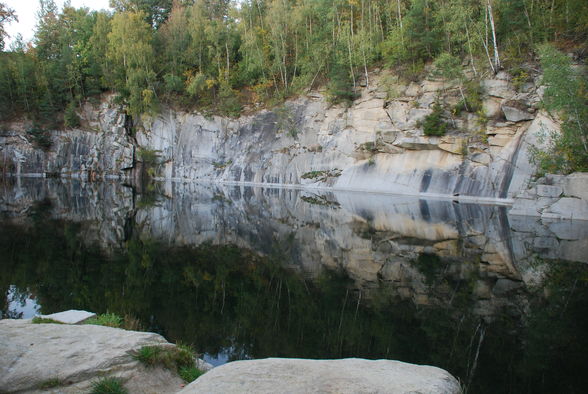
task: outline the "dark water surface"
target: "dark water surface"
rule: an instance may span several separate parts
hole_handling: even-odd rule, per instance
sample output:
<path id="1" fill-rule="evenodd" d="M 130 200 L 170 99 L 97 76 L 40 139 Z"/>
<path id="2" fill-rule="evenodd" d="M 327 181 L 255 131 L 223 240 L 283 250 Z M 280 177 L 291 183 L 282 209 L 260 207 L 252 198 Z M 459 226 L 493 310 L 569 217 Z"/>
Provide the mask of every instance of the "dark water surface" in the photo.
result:
<path id="1" fill-rule="evenodd" d="M 457 376 L 469 393 L 581 393 L 588 387 L 588 223 L 563 221 L 543 224 L 535 218 L 509 216 L 505 207 L 354 193 L 312 193 L 295 190 L 184 184 L 157 184 L 150 193 L 141 195 L 118 183 L 84 184 L 73 181 L 24 179 L 0 185 L 0 306 L 2 317 L 22 317 L 71 309 L 84 309 L 100 313 L 109 312 L 136 317 L 145 328 L 162 333 L 168 340 L 191 344 L 216 364 L 236 359 L 273 357 L 334 358 L 350 357 L 385 358 L 442 367 Z"/>

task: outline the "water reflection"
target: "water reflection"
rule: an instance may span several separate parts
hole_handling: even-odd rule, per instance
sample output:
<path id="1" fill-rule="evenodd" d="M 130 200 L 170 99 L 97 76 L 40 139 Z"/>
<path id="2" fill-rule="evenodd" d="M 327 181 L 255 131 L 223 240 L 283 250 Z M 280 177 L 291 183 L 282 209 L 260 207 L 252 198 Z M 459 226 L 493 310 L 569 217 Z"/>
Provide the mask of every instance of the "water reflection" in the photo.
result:
<path id="1" fill-rule="evenodd" d="M 584 222 L 541 223 L 533 219 L 509 217 L 504 207 L 348 193 L 315 194 L 294 190 L 164 184 L 147 197 L 119 184 L 83 184 L 74 182 L 21 180 L 21 185 L 5 186 L 0 206 L 4 218 L 0 231 L 0 247 L 3 252 L 0 294 L 8 294 L 10 286 L 31 290 L 44 314 L 71 308 L 134 315 L 148 328 L 163 333 L 168 339 L 192 343 L 202 352 L 221 361 L 272 356 L 316 358 L 356 357 L 388 358 L 440 366 L 454 373 L 473 392 L 579 392 L 587 382 L 587 333 L 588 271 L 585 264 L 588 254 L 588 229 Z"/>

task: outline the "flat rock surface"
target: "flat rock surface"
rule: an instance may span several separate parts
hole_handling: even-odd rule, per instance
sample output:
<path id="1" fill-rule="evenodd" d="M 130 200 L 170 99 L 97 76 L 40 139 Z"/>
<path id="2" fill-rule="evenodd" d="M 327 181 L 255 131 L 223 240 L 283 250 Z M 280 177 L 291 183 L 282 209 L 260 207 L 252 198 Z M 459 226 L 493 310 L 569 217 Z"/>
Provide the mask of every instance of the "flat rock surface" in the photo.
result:
<path id="1" fill-rule="evenodd" d="M 167 344 L 164 338 L 157 334 L 131 331 L 100 326 L 86 325 L 34 324 L 29 320 L 8 320 L 0 320 L 0 392 L 37 392 L 43 383 L 57 379 L 61 382 L 60 386 L 50 390 L 57 393 L 76 393 L 88 391 L 92 382 L 101 377 L 115 376 L 122 379 L 126 388 L 133 393 L 167 393 L 179 391 L 182 383 L 181 379 L 168 371 L 158 368 L 147 369 L 133 359 L 129 352 L 146 345 Z"/>
<path id="2" fill-rule="evenodd" d="M 69 311 L 60 312 L 48 315 L 42 315 L 41 317 L 57 321 L 62 323 L 69 324 L 77 324 L 84 321 L 88 319 L 96 316 L 96 314 L 90 312 L 79 310 L 67 310 Z"/>
<path id="3" fill-rule="evenodd" d="M 183 394 L 194 393 L 333 393 L 343 394 L 348 393 L 418 393 L 423 394 L 460 393 L 460 388 L 456 379 L 444 370 L 429 366 L 423 366 L 388 360 L 345 359 L 339 360 L 313 360 L 269 358 L 271 359 L 237 361 L 226 364 L 210 371 L 179 392 Z"/>

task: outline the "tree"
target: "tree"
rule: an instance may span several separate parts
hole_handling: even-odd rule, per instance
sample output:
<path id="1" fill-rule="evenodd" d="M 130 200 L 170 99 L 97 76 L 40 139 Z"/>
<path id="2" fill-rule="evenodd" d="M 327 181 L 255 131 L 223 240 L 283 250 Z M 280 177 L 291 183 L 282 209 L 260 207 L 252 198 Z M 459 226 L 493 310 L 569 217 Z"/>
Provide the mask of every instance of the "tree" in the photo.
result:
<path id="1" fill-rule="evenodd" d="M 546 108 L 557 113 L 562 120 L 561 133 L 551 135 L 552 139 L 546 151 L 539 151 L 536 147 L 533 155 L 541 170 L 545 172 L 568 173 L 576 171 L 588 171 L 588 81 L 576 71 L 572 67 L 570 59 L 548 43 L 539 47 L 539 53 L 544 74 L 543 82 L 547 87 L 544 94 L 544 103 Z"/>
<path id="2" fill-rule="evenodd" d="M 115 87 L 122 93 L 123 97 L 128 99 L 129 107 L 129 113 L 133 115 L 139 115 L 144 112 L 151 112 L 155 111 L 156 99 L 154 88 L 155 74 L 153 70 L 154 53 L 151 41 L 151 29 L 145 21 L 145 15 L 141 12 L 123 12 L 115 14 L 111 23 L 112 29 L 108 36 L 107 56 L 115 68 Z"/>
<path id="3" fill-rule="evenodd" d="M 7 35 L 4 26 L 6 23 L 10 23 L 12 21 L 19 21 L 14 11 L 6 6 L 6 5 L 0 2 L 0 51 L 4 50 L 4 41 Z"/>
<path id="4" fill-rule="evenodd" d="M 152 27 L 159 28 L 167 19 L 172 7 L 172 0 L 110 0 L 110 6 L 118 12 L 141 12 L 146 22 Z"/>

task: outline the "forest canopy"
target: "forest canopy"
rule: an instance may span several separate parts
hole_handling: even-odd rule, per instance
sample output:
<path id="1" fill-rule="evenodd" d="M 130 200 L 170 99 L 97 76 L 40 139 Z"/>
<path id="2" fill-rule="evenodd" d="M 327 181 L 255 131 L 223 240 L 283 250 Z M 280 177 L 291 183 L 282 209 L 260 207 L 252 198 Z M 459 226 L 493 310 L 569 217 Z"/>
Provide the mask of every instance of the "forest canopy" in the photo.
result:
<path id="1" fill-rule="evenodd" d="M 111 0 L 112 11 L 92 11 L 87 8 L 73 8 L 68 3 L 60 10 L 53 0 L 40 0 L 40 8 L 35 35 L 31 44 L 16 37 L 9 48 L 3 48 L 6 36 L 3 26 L 18 16 L 0 1 L 0 121 L 23 115 L 49 127 L 55 126 L 57 113 L 66 112 L 65 124 L 75 124 L 75 110 L 84 100 L 114 90 L 131 115 L 157 112 L 161 104 L 189 107 L 209 107 L 214 111 L 231 115 L 239 114 L 244 96 L 251 102 L 272 102 L 324 84 L 333 102 L 351 100 L 360 77 L 369 80 L 368 70 L 375 65 L 393 67 L 408 77 L 421 73 L 425 63 L 448 54 L 469 61 L 474 72 L 512 67 L 534 56 L 538 44 L 555 41 L 566 46 L 588 40 L 588 5 L 585 0 L 189 0 Z"/>

